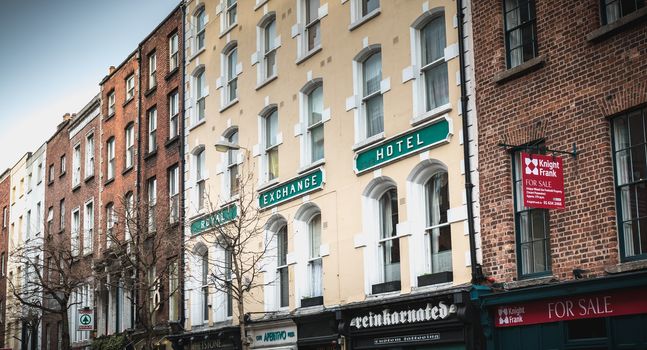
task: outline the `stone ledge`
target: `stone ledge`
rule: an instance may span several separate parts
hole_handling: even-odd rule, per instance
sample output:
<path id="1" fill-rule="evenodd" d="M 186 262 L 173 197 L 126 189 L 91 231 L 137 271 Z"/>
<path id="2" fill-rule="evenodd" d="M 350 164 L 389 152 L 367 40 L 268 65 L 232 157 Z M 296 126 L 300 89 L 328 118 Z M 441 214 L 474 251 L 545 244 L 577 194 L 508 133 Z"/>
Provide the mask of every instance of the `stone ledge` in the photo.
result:
<path id="1" fill-rule="evenodd" d="M 504 283 L 504 289 L 508 290 L 534 286 L 541 285 L 550 284 L 554 282 L 558 282 L 557 276 L 544 276 L 546 277 L 541 277 L 522 280 Z"/>
<path id="2" fill-rule="evenodd" d="M 620 263 L 615 265 L 608 265 L 604 267 L 605 272 L 609 274 L 614 274 L 638 270 L 647 269 L 647 260 L 639 260 L 641 261 L 636 261 Z"/>
<path id="3" fill-rule="evenodd" d="M 493 82 L 499 84 L 503 83 L 518 77 L 529 73 L 539 68 L 544 64 L 546 60 L 545 55 L 539 55 L 517 66 L 498 73 L 493 77 Z"/>
<path id="4" fill-rule="evenodd" d="M 647 18 L 647 7 L 638 10 L 625 16 L 620 18 L 614 22 L 604 25 L 590 33 L 586 37 L 587 41 L 592 42 L 599 41 L 616 32 L 640 20 Z"/>

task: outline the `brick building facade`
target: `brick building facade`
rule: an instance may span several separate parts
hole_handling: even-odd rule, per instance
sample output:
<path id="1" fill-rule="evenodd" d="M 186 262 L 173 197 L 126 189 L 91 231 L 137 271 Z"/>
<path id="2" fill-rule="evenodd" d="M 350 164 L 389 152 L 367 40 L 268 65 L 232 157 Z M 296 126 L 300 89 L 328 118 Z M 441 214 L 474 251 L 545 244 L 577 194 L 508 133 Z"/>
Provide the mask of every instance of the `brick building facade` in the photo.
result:
<path id="1" fill-rule="evenodd" d="M 620 329 L 646 322 L 645 309 L 640 315 L 595 318 L 583 321 L 548 321 L 531 326 L 499 328 L 511 325 L 507 317 L 498 319 L 507 306 L 526 308 L 528 320 L 532 302 L 557 302 L 546 298 L 599 291 L 623 293 L 646 287 L 645 268 L 647 233 L 642 226 L 647 211 L 645 181 L 644 122 L 647 87 L 645 83 L 647 28 L 642 20 L 647 9 L 593 1 L 566 2 L 537 0 L 533 1 L 473 1 L 475 65 L 479 135 L 479 168 L 481 175 L 481 221 L 484 271 L 505 291 L 485 298 L 485 305 L 491 306 L 489 320 L 495 330 L 489 338 L 489 347 L 499 349 L 520 348 L 522 343 L 537 343 L 541 349 L 553 345 L 560 348 L 585 341 L 578 332 L 588 329 L 599 339 L 595 344 L 615 348 L 622 342 L 636 346 L 647 343 L 645 335 L 621 333 Z M 520 152 L 555 154 L 563 159 L 565 210 L 526 209 L 521 202 L 521 169 Z M 573 152 L 575 146 L 576 156 L 552 151 Z M 552 336 L 541 337 L 550 327 Z M 510 304 L 512 300 L 528 304 Z M 625 291 L 616 290 L 624 285 Z"/>
<path id="2" fill-rule="evenodd" d="M 9 250 L 8 247 L 9 225 L 10 195 L 10 170 L 6 169 L 0 176 L 0 209 L 2 212 L 0 219 L 0 322 L 0 344 L 5 344 L 6 314 L 6 306 L 7 284 L 6 275 L 7 277 L 7 262 Z"/>

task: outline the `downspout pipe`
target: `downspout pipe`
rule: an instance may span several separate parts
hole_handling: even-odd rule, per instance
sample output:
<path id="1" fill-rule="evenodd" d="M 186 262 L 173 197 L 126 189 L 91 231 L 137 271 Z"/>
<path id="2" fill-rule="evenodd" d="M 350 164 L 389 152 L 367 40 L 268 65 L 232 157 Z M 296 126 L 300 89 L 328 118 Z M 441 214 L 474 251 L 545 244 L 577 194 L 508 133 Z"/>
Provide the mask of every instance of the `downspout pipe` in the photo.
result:
<path id="1" fill-rule="evenodd" d="M 473 203 L 473 193 L 474 185 L 472 182 L 472 171 L 470 162 L 469 139 L 468 103 L 469 99 L 467 90 L 466 75 L 466 64 L 464 39 L 465 35 L 464 30 L 463 0 L 456 0 L 459 38 L 458 42 L 459 48 L 460 82 L 461 105 L 463 141 L 463 152 L 465 175 L 465 183 L 468 231 L 469 237 L 470 260 L 472 284 L 478 284 L 484 280 L 484 278 L 481 266 L 477 263 L 476 250 L 475 225 Z"/>
<path id="2" fill-rule="evenodd" d="M 137 49 L 137 72 L 138 76 L 137 109 L 137 143 L 136 148 L 137 152 L 136 163 L 136 170 L 135 197 L 137 201 L 136 210 L 139 210 L 141 187 L 140 189 L 141 165 L 141 146 L 142 124 L 142 118 L 141 114 L 142 104 L 142 95 L 141 91 L 142 87 L 142 73 L 141 66 L 142 62 L 141 58 L 142 50 L 142 44 L 140 43 Z M 135 329 L 140 321 L 137 312 L 137 306 L 140 302 L 139 288 L 135 287 L 133 292 L 135 301 L 131 306 L 131 324 Z M 139 263 L 139 255 L 136 256 L 135 276 L 136 280 L 140 278 Z M 140 215 L 136 215 L 136 227 L 140 228 Z M 136 246 L 139 247 L 141 243 L 140 241 L 140 236 L 138 233 L 137 237 Z"/>
<path id="3" fill-rule="evenodd" d="M 183 0 L 181 5 L 182 21 L 182 35 L 177 37 L 182 40 L 177 44 L 182 48 L 181 53 L 181 83 L 178 90 L 180 102 L 179 133 L 181 139 L 179 140 L 180 154 L 180 168 L 179 181 L 181 185 L 180 196 L 179 224 L 180 230 L 180 256 L 178 277 L 180 297 L 180 325 L 183 329 L 186 321 L 185 288 L 185 227 L 184 223 L 185 219 L 184 211 L 185 203 L 185 186 L 184 177 L 186 163 L 185 160 L 185 132 L 184 109 L 185 71 L 185 58 L 184 41 L 186 22 L 186 4 Z"/>

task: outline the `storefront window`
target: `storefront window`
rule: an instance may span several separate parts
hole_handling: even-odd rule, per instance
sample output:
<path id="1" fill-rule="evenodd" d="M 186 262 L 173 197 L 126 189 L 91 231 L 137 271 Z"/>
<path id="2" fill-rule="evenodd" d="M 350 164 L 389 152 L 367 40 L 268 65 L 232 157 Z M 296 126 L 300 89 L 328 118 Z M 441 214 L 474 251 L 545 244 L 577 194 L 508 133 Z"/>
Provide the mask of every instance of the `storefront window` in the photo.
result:
<path id="1" fill-rule="evenodd" d="M 575 320 L 566 322 L 567 324 L 567 334 L 569 340 L 595 339 L 596 338 L 607 338 L 607 333 L 606 318 L 596 318 L 592 319 L 587 319 Z"/>
<path id="2" fill-rule="evenodd" d="M 517 246 L 517 264 L 520 277 L 527 277 L 548 274 L 551 270 L 551 262 L 549 240 L 549 218 L 548 211 L 544 209 L 529 208 L 524 206 L 522 190 L 522 168 L 520 152 L 516 152 L 513 156 L 513 172 L 515 207 L 515 219 Z"/>
<path id="3" fill-rule="evenodd" d="M 622 257 L 626 259 L 644 258 L 647 254 L 647 140 L 646 136 L 647 130 L 647 109 L 640 109 L 614 118 L 612 127 L 617 206 L 617 214 Z"/>

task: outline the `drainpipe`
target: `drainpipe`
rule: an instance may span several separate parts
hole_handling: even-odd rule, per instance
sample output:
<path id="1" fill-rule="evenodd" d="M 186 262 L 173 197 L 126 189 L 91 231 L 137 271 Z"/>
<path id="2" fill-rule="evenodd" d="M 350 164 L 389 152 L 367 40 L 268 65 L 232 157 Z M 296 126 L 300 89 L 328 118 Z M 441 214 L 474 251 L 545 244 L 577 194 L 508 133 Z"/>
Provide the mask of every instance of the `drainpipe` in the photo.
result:
<path id="1" fill-rule="evenodd" d="M 186 22 L 186 3 L 182 1 L 181 9 L 182 15 L 182 36 L 178 36 L 178 46 L 183 49 L 178 51 L 181 53 L 181 83 L 178 90 L 178 98 L 180 99 L 179 114 L 179 119 L 178 123 L 179 129 L 180 164 L 179 181 L 181 185 L 179 211 L 180 235 L 180 255 L 178 279 L 180 296 L 181 301 L 179 310 L 180 312 L 180 327 L 183 328 L 186 320 L 185 311 L 185 238 L 184 222 L 185 218 L 184 212 L 185 202 L 185 185 L 184 181 L 185 163 L 185 132 L 184 109 L 185 69 L 185 54 L 184 41 Z"/>
<path id="2" fill-rule="evenodd" d="M 468 100 L 469 100 L 466 83 L 466 68 L 464 46 L 464 25 L 463 0 L 457 0 L 457 13 L 459 38 L 458 42 L 459 48 L 460 82 L 463 141 L 463 151 L 465 175 L 465 186 L 467 206 L 467 215 L 469 239 L 470 257 L 472 284 L 479 284 L 484 278 L 481 267 L 477 262 L 476 253 L 476 245 L 474 216 L 473 203 L 473 190 L 474 186 L 472 182 L 471 164 L 470 164 L 468 116 Z"/>
<path id="3" fill-rule="evenodd" d="M 135 196 L 137 203 L 136 210 L 139 212 L 141 178 L 141 161 L 140 156 L 142 152 L 141 146 L 142 124 L 141 112 L 142 100 L 142 95 L 141 91 L 142 87 L 141 63 L 142 46 L 140 42 L 137 49 L 137 72 L 138 76 L 137 111 L 137 123 L 138 129 L 136 150 L 137 150 L 136 176 L 135 191 Z M 139 291 L 137 287 L 135 287 L 133 293 L 135 302 L 131 306 L 131 324 L 133 328 L 137 328 L 137 322 L 139 322 L 136 305 L 139 305 Z M 136 256 L 135 279 L 139 279 L 139 254 Z M 136 215 L 136 227 L 140 229 L 140 215 Z M 138 248 L 142 242 L 140 242 L 140 236 L 138 233 L 136 245 Z"/>

